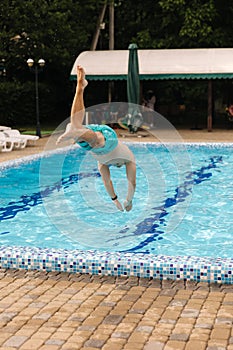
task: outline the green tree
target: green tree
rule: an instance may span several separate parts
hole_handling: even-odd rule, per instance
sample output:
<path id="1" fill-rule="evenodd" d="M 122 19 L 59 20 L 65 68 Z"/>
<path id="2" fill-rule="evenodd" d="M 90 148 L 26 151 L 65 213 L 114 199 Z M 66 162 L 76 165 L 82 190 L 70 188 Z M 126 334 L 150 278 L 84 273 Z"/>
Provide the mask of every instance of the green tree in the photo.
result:
<path id="1" fill-rule="evenodd" d="M 81 51 L 89 49 L 95 27 L 98 14 L 97 8 L 102 5 L 102 1 L 86 0 L 77 1 L 67 0 L 31 0 L 24 1 L 16 0 L 2 0 L 0 6 L 0 58 L 4 58 L 6 62 L 7 76 L 6 80 L 14 85 L 17 82 L 22 84 L 22 88 L 29 80 L 33 81 L 34 77 L 30 73 L 28 68 L 26 62 L 29 57 L 37 61 L 42 56 L 46 62 L 43 74 L 40 75 L 40 79 L 47 94 L 45 95 L 46 101 L 45 105 L 50 106 L 50 108 L 41 109 L 41 119 L 48 121 L 51 119 L 62 118 L 69 113 L 69 106 L 68 102 L 71 96 L 72 90 L 69 80 L 70 70 L 75 59 Z M 2 98 L 0 104 L 6 105 Z M 31 95 L 34 96 L 34 91 L 31 92 L 27 98 Z M 51 104 L 54 108 L 51 114 Z M 12 98 L 9 93 L 8 99 Z M 39 91 L 41 94 L 41 89 L 39 85 Z M 26 101 L 21 101 L 23 105 Z M 32 110 L 31 115 L 35 112 Z M 28 90 L 26 86 L 24 90 Z"/>
<path id="2" fill-rule="evenodd" d="M 126 48 L 130 42 L 134 41 L 138 44 L 139 48 L 185 48 L 208 47 L 232 47 L 233 43 L 232 21 L 233 11 L 233 4 L 227 0 L 163 0 L 157 1 L 145 0 L 136 2 L 132 0 L 124 1 L 115 1 L 116 5 L 116 44 L 117 48 Z"/>
<path id="3" fill-rule="evenodd" d="M 158 33 L 159 39 L 159 47 L 168 48 L 180 48 L 221 47 L 232 46 L 233 42 L 233 35 L 231 29 L 231 24 L 229 19 L 232 18 L 233 12 L 233 6 L 226 0 L 221 1 L 209 0 L 160 0 L 159 2 L 162 12 L 160 29 Z"/>

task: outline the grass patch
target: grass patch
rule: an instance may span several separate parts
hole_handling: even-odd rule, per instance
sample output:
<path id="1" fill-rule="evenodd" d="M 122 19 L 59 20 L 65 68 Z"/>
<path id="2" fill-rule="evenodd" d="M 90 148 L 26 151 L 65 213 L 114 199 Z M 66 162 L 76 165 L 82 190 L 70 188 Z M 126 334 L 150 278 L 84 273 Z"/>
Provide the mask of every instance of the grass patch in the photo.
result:
<path id="1" fill-rule="evenodd" d="M 23 126 L 22 125 L 19 127 L 15 129 L 17 129 L 23 134 L 36 135 L 36 128 L 33 124 L 33 126 L 27 126 L 29 125 Z M 52 126 L 51 125 L 47 126 L 42 126 L 41 129 L 41 135 L 43 136 L 47 136 L 52 134 L 56 128 L 56 126 Z"/>

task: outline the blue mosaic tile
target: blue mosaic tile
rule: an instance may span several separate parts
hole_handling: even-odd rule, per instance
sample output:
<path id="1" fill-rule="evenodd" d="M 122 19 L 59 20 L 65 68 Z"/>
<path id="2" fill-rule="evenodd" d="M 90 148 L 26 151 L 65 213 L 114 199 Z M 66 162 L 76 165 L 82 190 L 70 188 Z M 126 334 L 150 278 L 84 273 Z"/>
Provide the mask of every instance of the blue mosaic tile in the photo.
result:
<path id="1" fill-rule="evenodd" d="M 5 247 L 0 247 L 0 268 L 16 268 L 27 270 L 35 270 L 56 271 L 74 273 L 84 273 L 104 275 L 123 276 L 133 276 L 151 278 L 175 280 L 198 281 L 212 283 L 233 284 L 233 273 L 232 269 L 233 263 L 233 259 L 212 259 L 193 257 L 185 257 L 179 256 L 177 257 L 142 254 L 125 253 L 115 253 L 92 251 L 85 251 L 77 250 L 73 251 L 61 250 L 54 250 L 24 247 L 14 247 L 9 246 Z"/>

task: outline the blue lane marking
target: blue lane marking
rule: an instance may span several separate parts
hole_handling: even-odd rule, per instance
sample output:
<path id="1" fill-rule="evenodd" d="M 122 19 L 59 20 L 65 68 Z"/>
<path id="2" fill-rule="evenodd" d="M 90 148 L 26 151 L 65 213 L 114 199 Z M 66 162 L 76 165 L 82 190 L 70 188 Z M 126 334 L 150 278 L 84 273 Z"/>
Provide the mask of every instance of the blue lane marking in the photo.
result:
<path id="1" fill-rule="evenodd" d="M 47 187 L 42 191 L 35 193 L 31 195 L 26 195 L 20 196 L 21 200 L 13 202 L 8 203 L 7 207 L 0 207 L 0 221 L 8 220 L 14 218 L 19 212 L 24 211 L 28 211 L 34 207 L 42 203 L 42 199 L 49 196 L 52 193 L 56 191 L 60 191 L 61 188 L 67 188 L 71 185 L 76 183 L 82 179 L 90 177 L 100 177 L 100 173 L 96 172 L 91 173 L 72 174 L 68 178 L 64 178 L 59 181 L 53 185 Z"/>
<path id="2" fill-rule="evenodd" d="M 136 235 L 151 234 L 151 236 L 140 242 L 137 246 L 119 252 L 132 252 L 137 253 L 137 250 L 140 250 L 140 253 L 149 253 L 148 250 L 142 252 L 140 249 L 144 248 L 150 243 L 154 241 L 164 239 L 161 235 L 165 232 L 160 228 L 166 224 L 166 217 L 169 213 L 168 209 L 178 203 L 183 202 L 191 194 L 193 185 L 197 185 L 205 181 L 209 180 L 212 176 L 212 172 L 205 172 L 215 168 L 216 168 L 219 163 L 222 163 L 222 156 L 217 156 L 215 157 L 211 157 L 208 166 L 203 166 L 199 169 L 188 173 L 183 184 L 176 188 L 174 197 L 170 197 L 165 200 L 164 205 L 157 207 L 151 208 L 156 211 L 155 213 L 146 218 L 138 224 L 136 226 L 136 230 L 129 235 L 135 236 Z M 124 233 L 126 233 L 129 228 L 125 228 Z"/>

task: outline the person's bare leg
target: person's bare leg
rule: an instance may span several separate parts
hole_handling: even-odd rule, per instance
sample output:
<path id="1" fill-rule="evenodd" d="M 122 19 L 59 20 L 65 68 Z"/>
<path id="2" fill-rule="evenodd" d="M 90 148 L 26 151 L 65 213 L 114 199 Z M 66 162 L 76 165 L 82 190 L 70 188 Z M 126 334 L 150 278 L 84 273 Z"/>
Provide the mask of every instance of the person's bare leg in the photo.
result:
<path id="1" fill-rule="evenodd" d="M 88 83 L 87 82 L 85 78 L 85 72 L 83 68 L 79 65 L 77 68 L 77 84 L 76 91 L 73 102 L 71 110 L 71 125 L 77 128 L 80 128 L 83 122 L 84 117 L 85 113 L 85 109 L 83 95 L 84 90 Z"/>
<path id="2" fill-rule="evenodd" d="M 82 66 L 77 66 L 77 85 L 75 94 L 72 105 L 71 112 L 71 119 L 69 124 L 67 125 L 65 133 L 64 133 L 58 138 L 57 143 L 57 144 L 63 141 L 70 139 L 74 139 L 78 137 L 82 134 L 83 125 L 82 125 L 85 114 L 85 108 L 84 104 L 83 95 L 84 90 L 88 83 L 85 78 L 85 72 Z"/>

